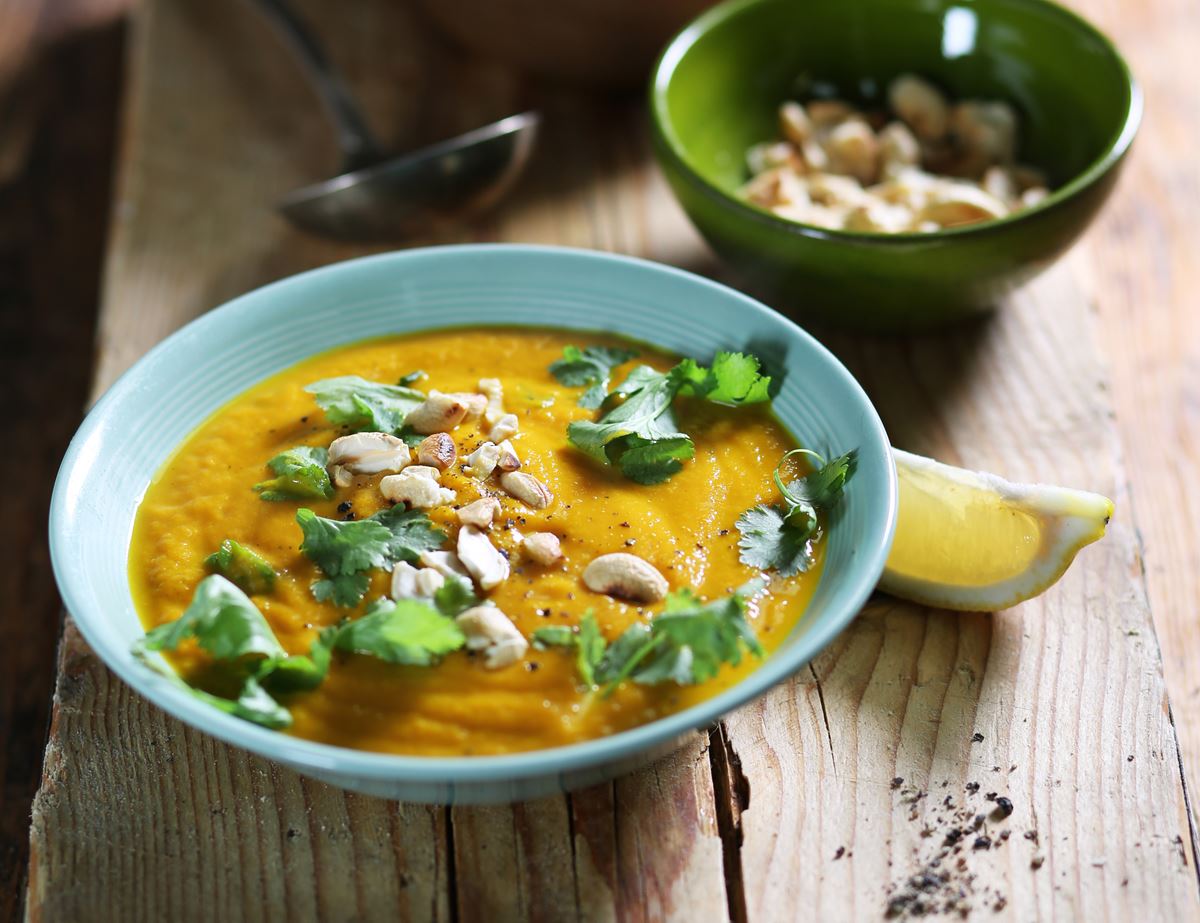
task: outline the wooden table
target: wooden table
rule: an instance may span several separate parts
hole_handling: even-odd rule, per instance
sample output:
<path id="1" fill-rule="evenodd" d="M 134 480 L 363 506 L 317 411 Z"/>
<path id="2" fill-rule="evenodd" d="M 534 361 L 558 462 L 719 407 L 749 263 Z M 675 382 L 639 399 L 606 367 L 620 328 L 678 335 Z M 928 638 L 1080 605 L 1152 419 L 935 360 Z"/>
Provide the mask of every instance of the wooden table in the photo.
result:
<path id="1" fill-rule="evenodd" d="M 1200 37 L 1197 9 L 1185 0 L 1123 6 L 1090 0 L 1087 9 L 1122 40 L 1147 84 L 1151 115 L 1119 199 L 1075 253 L 987 321 L 942 334 L 882 340 L 817 331 L 865 383 L 898 446 L 1023 480 L 1051 479 L 1112 495 L 1118 511 L 1106 540 L 1084 552 L 1060 585 L 1036 601 L 996 615 L 954 615 L 878 598 L 810 668 L 656 765 L 607 785 L 526 804 L 450 809 L 366 799 L 307 780 L 188 729 L 131 693 L 90 653 L 68 621 L 61 649 L 53 724 L 33 817 L 26 918 L 41 921 L 141 920 L 874 919 L 923 899 L 986 919 L 1199 919 L 1195 827 L 1185 784 L 1200 759 L 1200 708 L 1190 671 L 1197 585 L 1196 419 L 1196 320 L 1185 313 L 1200 288 L 1194 261 L 1198 191 L 1193 153 L 1200 95 L 1181 75 Z M 306 238 L 288 229 L 269 207 L 282 192 L 332 169 L 334 156 L 310 95 L 264 25 L 235 0 L 151 0 L 134 18 L 115 207 L 99 325 L 95 394 L 170 330 L 228 298 L 268 280 L 365 251 Z M 545 110 L 547 132 L 528 176 L 504 208 L 473 226 L 423 243 L 474 240 L 540 241 L 632 253 L 726 278 L 672 201 L 649 155 L 641 106 L 538 85 L 447 48 L 404 3 L 373 0 L 344 9 L 310 0 L 302 5 L 322 25 L 380 127 L 400 146 L 436 137 L 532 103 Z M 953 832 L 984 814 L 984 822 L 955 845 Z M 1012 799 L 1010 818 L 992 813 L 998 796 Z M 1168 706 L 1160 636 L 1177 711 Z"/>

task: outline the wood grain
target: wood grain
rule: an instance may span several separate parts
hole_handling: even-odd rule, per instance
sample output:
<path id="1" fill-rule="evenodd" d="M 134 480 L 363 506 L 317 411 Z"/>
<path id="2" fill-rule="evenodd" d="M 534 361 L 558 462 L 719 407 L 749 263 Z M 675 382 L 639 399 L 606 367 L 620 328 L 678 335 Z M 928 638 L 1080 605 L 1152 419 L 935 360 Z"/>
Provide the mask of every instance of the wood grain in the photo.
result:
<path id="1" fill-rule="evenodd" d="M 871 391 L 897 444 L 1021 479 L 1053 479 L 1108 492 L 1119 502 L 1110 537 L 1084 553 L 1062 584 L 1034 603 L 994 616 L 953 616 L 880 599 L 807 671 L 654 766 L 605 786 L 527 804 L 448 810 L 365 799 L 305 780 L 181 726 L 116 682 L 68 626 L 62 649 L 51 742 L 34 816 L 28 919 L 45 921 L 262 919 L 661 920 L 879 919 L 896 885 L 923 868 L 945 833 L 941 798 L 989 811 L 988 790 L 1013 798 L 1014 814 L 981 827 L 1002 845 L 962 852 L 964 897 L 982 919 L 1200 918 L 1193 837 L 1143 574 L 1127 468 L 1112 415 L 1115 400 L 1098 340 L 1086 257 L 1078 255 L 1033 286 L 992 320 L 937 336 L 884 341 L 823 334 Z M 271 278 L 361 252 L 295 235 L 267 207 L 277 194 L 334 167 L 334 153 L 290 62 L 236 0 L 151 0 L 136 18 L 112 248 L 106 272 L 96 387 L 99 391 L 160 337 L 216 303 Z M 303 8 L 321 22 L 384 133 L 399 143 L 414 143 L 533 102 L 547 113 L 547 132 L 529 176 L 502 210 L 441 240 L 529 240 L 631 252 L 712 274 L 715 265 L 670 198 L 647 152 L 643 113 L 634 105 L 538 87 L 446 48 L 403 3 L 359 3 L 353 18 L 311 1 Z M 1167 619 L 1181 619 L 1179 589 L 1166 593 Z"/>
<path id="2" fill-rule="evenodd" d="M 1200 649 L 1200 624 L 1195 615 L 1200 597 L 1200 491 L 1200 389 L 1200 269 L 1195 258 L 1200 249 L 1200 168 L 1190 150 L 1200 132 L 1200 85 L 1180 77 L 1180 66 L 1200 45 L 1200 7 L 1186 0 L 1163 0 L 1137 7 L 1111 0 L 1089 0 L 1088 11 L 1121 45 L 1146 93 L 1146 117 L 1121 188 L 1084 248 L 1073 254 L 1072 265 L 1098 311 L 1100 334 L 1111 362 L 1114 404 L 1125 453 L 1130 491 L 1144 548 L 1146 579 L 1171 695 L 1171 704 L 1191 793 L 1200 792 L 1200 684 L 1195 653 Z"/>
<path id="3" fill-rule="evenodd" d="M 8 486 L 2 505 L 4 527 L 0 536 L 0 596 L 7 604 L 0 618 L 0 921 L 17 919 L 27 863 L 30 804 L 38 785 L 54 680 L 55 646 L 59 636 L 61 607 L 50 570 L 45 515 L 57 463 L 78 423 L 89 384 L 98 283 L 104 254 L 104 217 L 108 211 L 114 117 L 118 100 L 121 34 L 113 29 L 56 47 L 25 79 L 30 157 L 19 166 L 11 184 L 2 186 L 5 168 L 0 166 L 0 390 L 4 397 L 9 445 L 21 448 L 0 453 L 0 482 Z"/>

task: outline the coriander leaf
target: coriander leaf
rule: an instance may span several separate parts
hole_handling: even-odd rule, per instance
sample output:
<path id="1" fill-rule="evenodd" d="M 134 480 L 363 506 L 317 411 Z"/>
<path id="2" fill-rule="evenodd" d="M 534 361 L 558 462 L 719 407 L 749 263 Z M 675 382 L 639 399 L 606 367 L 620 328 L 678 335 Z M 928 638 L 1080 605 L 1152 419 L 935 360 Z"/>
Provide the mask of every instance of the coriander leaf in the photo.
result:
<path id="1" fill-rule="evenodd" d="M 665 374 L 645 365 L 635 367 L 613 393 L 625 400 L 595 421 L 575 421 L 568 425 L 568 443 L 599 461 L 619 467 L 628 478 L 645 484 L 661 483 L 680 470 L 684 462 L 694 457 L 694 443 L 688 435 L 680 431 L 672 406 L 677 395 L 694 396 L 713 402 L 734 406 L 768 400 L 769 378 L 758 373 L 758 359 L 738 353 L 721 352 L 715 357 L 711 369 L 686 358 Z"/>
<path id="2" fill-rule="evenodd" d="M 333 643 L 337 649 L 375 657 L 389 663 L 424 666 L 431 664 L 440 656 L 461 648 L 465 643 L 465 637 L 452 618 L 448 618 L 427 603 L 415 600 L 393 601 L 381 598 L 373 604 L 362 618 L 347 623 L 338 630 Z"/>
<path id="3" fill-rule="evenodd" d="M 253 675 L 246 678 L 236 700 L 218 696 L 196 687 L 192 686 L 164 665 L 147 657 L 143 648 L 135 646 L 133 653 L 150 669 L 195 698 L 227 714 L 273 729 L 284 729 L 292 724 L 291 713 L 265 691 Z"/>
<path id="4" fill-rule="evenodd" d="M 551 625 L 538 628 L 532 633 L 532 642 L 536 649 L 543 650 L 553 647 L 560 647 L 575 648 L 577 635 L 570 625 Z"/>
<path id="5" fill-rule="evenodd" d="M 442 615 L 452 618 L 464 611 L 479 604 L 480 600 L 475 594 L 471 582 L 463 578 L 455 577 L 447 577 L 444 584 L 434 593 L 433 602 L 435 607 Z"/>
<path id="6" fill-rule="evenodd" d="M 755 357 L 733 352 L 720 352 L 714 358 L 711 368 L 703 369 L 691 360 L 686 360 L 676 367 L 676 374 L 683 378 L 679 393 L 686 395 L 693 394 L 714 403 L 736 406 L 746 404 L 769 401 L 770 378 L 759 373 L 760 361 Z"/>
<path id="7" fill-rule="evenodd" d="M 853 476 L 857 467 L 857 448 L 824 464 L 816 470 L 807 475 L 780 487 L 781 492 L 790 504 L 797 505 L 806 502 L 819 510 L 828 510 L 834 507 L 841 498 L 845 485 Z M 780 465 L 797 450 L 785 454 Z M 778 474 L 775 475 L 779 484 Z"/>
<path id="8" fill-rule="evenodd" d="M 572 345 L 564 347 L 563 358 L 552 363 L 548 369 L 560 383 L 569 387 L 579 387 L 590 386 L 579 399 L 579 405 L 589 409 L 598 408 L 605 399 L 612 369 L 631 360 L 639 354 L 633 349 L 596 346 L 589 346 L 582 349 Z"/>
<path id="9" fill-rule="evenodd" d="M 675 437 L 646 440 L 637 436 L 629 436 L 610 444 L 610 452 L 615 445 L 617 466 L 627 478 L 641 484 L 650 485 L 666 481 L 681 469 L 683 462 L 693 458 L 695 453 L 694 443 L 687 437 Z"/>
<path id="10" fill-rule="evenodd" d="M 248 594 L 263 594 L 271 592 L 277 579 L 277 573 L 264 558 L 252 549 L 233 540 L 225 539 L 218 550 L 204 560 L 206 568 L 225 577 Z"/>
<path id="11" fill-rule="evenodd" d="M 314 598 L 319 602 L 332 602 L 340 607 L 353 608 L 361 602 L 369 588 L 370 580 L 366 573 L 356 573 L 354 574 L 344 574 L 314 582 L 311 587 Z"/>
<path id="12" fill-rule="evenodd" d="M 319 602 L 331 601 L 340 606 L 353 607 L 360 603 L 369 586 L 369 577 L 361 572 L 374 568 L 390 570 L 397 561 L 416 561 L 422 551 L 438 549 L 445 542 L 446 534 L 435 527 L 424 513 L 398 506 L 383 510 L 364 520 L 340 521 L 321 517 L 307 509 L 299 510 L 296 517 L 305 538 L 299 548 L 323 571 L 327 578 L 313 584 L 312 591 Z"/>
<path id="13" fill-rule="evenodd" d="M 335 493 L 326 470 L 328 451 L 319 447 L 298 446 L 281 453 L 269 460 L 266 464 L 277 477 L 256 484 L 253 489 L 260 493 L 262 499 L 270 501 L 282 501 L 296 499 L 330 499 Z"/>
<path id="14" fill-rule="evenodd" d="M 827 513 L 836 507 L 842 496 L 845 486 L 856 470 L 857 450 L 853 450 L 826 463 L 820 455 L 807 449 L 794 449 L 784 454 L 774 471 L 773 477 L 784 499 L 784 504 L 758 506 L 742 514 L 735 523 L 739 533 L 740 560 L 745 564 L 765 570 L 774 570 L 785 577 L 809 570 L 813 562 L 813 540 L 819 532 L 819 512 Z M 779 472 L 790 457 L 799 454 L 813 456 L 820 466 L 814 471 L 785 485 Z"/>
<path id="15" fill-rule="evenodd" d="M 254 674 L 265 687 L 275 694 L 310 690 L 318 687 L 327 675 L 331 659 L 331 651 L 338 628 L 326 628 L 318 634 L 307 655 L 295 655 L 264 661 Z"/>
<path id="16" fill-rule="evenodd" d="M 391 433 L 400 430 L 408 414 L 426 399 L 425 393 L 400 385 L 391 385 L 366 380 L 358 376 L 344 376 L 317 381 L 304 389 L 311 393 L 331 423 L 360 431 L 364 430 Z"/>
<path id="17" fill-rule="evenodd" d="M 679 430 L 671 405 L 677 389 L 667 376 L 647 366 L 638 366 L 615 392 L 626 400 L 596 421 L 575 421 L 568 425 L 568 442 L 605 464 L 616 464 L 626 449 L 633 447 L 620 440 L 633 436 L 639 440 L 637 447 L 643 448 L 661 440 L 673 440 L 677 446 L 680 441 L 690 443 L 690 438 Z"/>
<path id="18" fill-rule="evenodd" d="M 407 387 L 414 384 L 419 381 L 428 377 L 425 370 L 417 369 L 400 377 L 396 384 L 400 386 Z"/>
<path id="19" fill-rule="evenodd" d="M 199 646 L 218 660 L 235 660 L 244 656 L 285 657 L 286 653 L 261 613 L 244 592 L 223 576 L 214 574 L 203 579 L 199 584 L 189 605 L 177 620 L 158 626 L 146 633 L 140 645 L 149 651 L 173 651 L 187 639 L 195 639 Z"/>
<path id="20" fill-rule="evenodd" d="M 373 517 L 364 520 L 340 521 L 319 516 L 309 509 L 303 508 L 297 512 L 296 519 L 304 535 L 300 549 L 329 577 L 352 574 L 372 568 L 389 568 L 391 563 L 390 552 L 393 534 L 386 525 Z"/>
<path id="21" fill-rule="evenodd" d="M 607 648 L 607 643 L 600 630 L 593 614 L 590 609 L 583 616 L 576 631 L 569 626 L 547 626 L 535 630 L 532 636 L 534 646 L 541 651 L 556 646 L 575 650 L 577 670 L 584 685 L 590 688 L 596 684 L 596 670 Z"/>
<path id="22" fill-rule="evenodd" d="M 740 534 L 739 544 L 741 563 L 764 570 L 775 570 L 784 578 L 807 571 L 812 565 L 814 559 L 811 539 L 816 529 L 816 517 L 812 517 L 807 527 L 791 524 L 785 518 L 788 512 L 779 505 L 759 505 L 745 512 L 736 520 L 736 527 Z"/>
<path id="23" fill-rule="evenodd" d="M 419 510 L 407 510 L 401 504 L 378 512 L 365 521 L 375 521 L 385 526 L 391 534 L 387 547 L 387 554 L 390 562 L 405 561 L 413 562 L 419 559 L 421 552 L 435 550 L 442 547 L 447 538 L 446 533 L 434 526 L 426 514 Z"/>
<path id="24" fill-rule="evenodd" d="M 671 680 L 682 685 L 704 682 L 715 677 L 723 664 L 740 664 L 743 647 L 756 656 L 762 656 L 762 649 L 745 617 L 746 602 L 740 591 L 725 599 L 706 604 L 702 603 L 686 589 L 674 601 L 669 594 L 665 610 L 651 622 L 651 633 L 659 642 L 654 651 L 632 675 L 636 682 L 653 683 Z"/>

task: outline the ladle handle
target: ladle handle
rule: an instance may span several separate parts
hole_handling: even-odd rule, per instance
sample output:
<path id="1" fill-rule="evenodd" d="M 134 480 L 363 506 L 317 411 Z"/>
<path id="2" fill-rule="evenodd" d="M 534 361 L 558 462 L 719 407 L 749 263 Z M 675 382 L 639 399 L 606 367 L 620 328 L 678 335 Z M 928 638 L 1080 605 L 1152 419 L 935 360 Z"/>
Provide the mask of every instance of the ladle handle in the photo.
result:
<path id="1" fill-rule="evenodd" d="M 360 109 L 341 76 L 329 61 L 321 45 L 287 0 L 255 0 L 261 11 L 272 21 L 300 61 L 317 91 L 335 126 L 338 145 L 344 158 L 343 169 L 347 172 L 367 166 L 382 159 L 382 150 L 366 122 Z"/>

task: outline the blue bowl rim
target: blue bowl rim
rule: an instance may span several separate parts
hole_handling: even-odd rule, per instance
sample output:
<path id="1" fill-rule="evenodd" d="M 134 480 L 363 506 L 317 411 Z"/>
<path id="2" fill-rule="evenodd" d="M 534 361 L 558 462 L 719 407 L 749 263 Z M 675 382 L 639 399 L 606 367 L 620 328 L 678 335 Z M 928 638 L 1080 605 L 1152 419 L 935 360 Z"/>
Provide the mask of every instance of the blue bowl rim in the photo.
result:
<path id="1" fill-rule="evenodd" d="M 1127 95 L 1124 117 L 1099 156 L 1081 172 L 1034 205 L 1000 218 L 929 232 L 908 232 L 896 233 L 825 228 L 785 218 L 744 201 L 710 181 L 687 161 L 686 147 L 675 133 L 666 101 L 667 89 L 680 62 L 699 38 L 747 8 L 780 0 L 725 0 L 691 21 L 669 41 L 654 65 L 649 86 L 649 108 L 653 130 L 659 149 L 666 152 L 688 181 L 704 195 L 745 218 L 794 236 L 849 243 L 910 245 L 935 242 L 949 238 L 980 236 L 1026 222 L 1072 199 L 1100 181 L 1125 157 L 1135 138 L 1143 116 L 1144 96 L 1132 70 L 1111 39 L 1081 15 L 1051 0 L 1002 0 L 1012 5 L 1041 8 L 1098 41 L 1105 48 L 1125 79 Z"/>
<path id="2" fill-rule="evenodd" d="M 501 755 L 436 757 L 380 753 L 326 744 L 289 736 L 216 711 L 124 656 L 129 652 L 90 625 L 87 617 L 74 619 L 88 646 L 131 688 L 178 719 L 231 744 L 300 769 L 368 780 L 450 784 L 514 781 L 615 763 L 712 723 L 796 673 L 848 626 L 874 589 L 894 538 L 898 501 L 895 463 L 885 466 L 886 507 L 878 534 L 865 536 L 855 555 L 862 562 L 859 581 L 843 613 L 812 634 L 811 653 L 802 658 L 778 652 L 734 686 L 685 710 L 617 734 L 563 746 Z M 882 421 L 860 384 L 827 348 L 788 318 L 738 291 L 684 270 L 640 258 L 569 247 L 504 243 L 436 246 L 388 252 L 337 262 L 280 279 L 237 297 L 187 323 L 153 347 L 116 380 L 90 410 L 69 445 L 57 475 L 51 499 L 49 525 L 51 563 L 66 609 L 73 614 L 87 611 L 63 554 L 70 515 L 65 503 L 66 487 L 85 445 L 98 428 L 108 425 L 107 410 L 129 392 L 138 389 L 150 359 L 232 316 L 253 312 L 255 302 L 267 292 L 282 294 L 320 276 L 354 271 L 355 266 L 378 262 L 398 262 L 436 252 L 456 251 L 465 254 L 503 252 L 551 256 L 571 256 L 601 263 L 622 263 L 672 275 L 720 292 L 745 310 L 769 315 L 792 335 L 827 357 L 843 385 L 860 396 L 869 429 L 890 456 L 890 445 Z"/>

